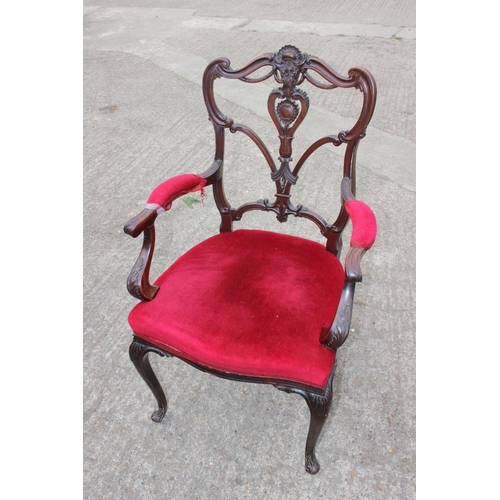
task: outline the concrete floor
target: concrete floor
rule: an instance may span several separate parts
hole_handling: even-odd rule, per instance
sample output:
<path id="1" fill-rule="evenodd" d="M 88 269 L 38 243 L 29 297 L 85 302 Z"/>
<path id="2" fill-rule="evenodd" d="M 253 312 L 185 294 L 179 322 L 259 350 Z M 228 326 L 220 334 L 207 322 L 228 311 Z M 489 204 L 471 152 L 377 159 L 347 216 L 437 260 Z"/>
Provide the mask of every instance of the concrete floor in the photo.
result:
<path id="1" fill-rule="evenodd" d="M 401 0 L 365 2 L 355 1 L 288 2 L 285 8 L 276 2 L 124 0 L 84 1 L 84 499 L 385 499 L 415 499 L 415 3 Z M 372 207 L 378 220 L 378 240 L 363 261 L 364 280 L 356 289 L 352 332 L 340 351 L 332 410 L 316 450 L 323 469 L 314 477 L 303 469 L 303 451 L 308 423 L 308 408 L 300 396 L 286 394 L 266 386 L 234 383 L 208 376 L 177 360 L 151 359 L 169 398 L 169 410 L 161 425 L 150 421 L 155 400 L 127 357 L 131 334 L 126 315 L 136 302 L 126 291 L 125 282 L 141 243 L 123 234 L 123 223 L 141 210 L 151 189 L 167 178 L 182 173 L 198 173 L 208 168 L 213 157 L 213 134 L 202 99 L 200 80 L 206 63 L 218 57 L 228 56 L 234 68 L 265 52 L 274 52 L 287 43 L 325 60 L 345 76 L 350 67 L 364 66 L 373 74 L 378 86 L 378 102 L 368 133 L 359 148 L 357 196 Z M 217 232 L 219 218 L 209 191 L 207 201 L 189 207 L 180 200 L 157 223 L 157 246 L 152 271 L 154 277 L 193 244 Z M 227 138 L 234 154 L 226 165 L 228 199 L 233 204 L 272 195 L 273 186 L 255 148 L 236 134 Z M 305 120 L 293 143 L 299 152 L 316 138 L 348 128 L 353 121 L 355 100 L 311 92 L 311 121 Z M 313 168 L 302 175 L 293 198 L 324 214 L 335 213 L 338 195 L 330 190 L 328 180 L 339 181 L 340 157 L 334 150 L 319 152 Z M 220 106 L 231 116 L 263 132 L 269 144 L 277 145 L 277 136 L 254 92 L 249 98 L 220 85 Z M 239 226 L 278 230 L 323 241 L 316 227 L 306 220 L 292 220 L 281 226 L 270 213 L 246 213 Z M 244 192 L 235 190 L 244 178 Z"/>

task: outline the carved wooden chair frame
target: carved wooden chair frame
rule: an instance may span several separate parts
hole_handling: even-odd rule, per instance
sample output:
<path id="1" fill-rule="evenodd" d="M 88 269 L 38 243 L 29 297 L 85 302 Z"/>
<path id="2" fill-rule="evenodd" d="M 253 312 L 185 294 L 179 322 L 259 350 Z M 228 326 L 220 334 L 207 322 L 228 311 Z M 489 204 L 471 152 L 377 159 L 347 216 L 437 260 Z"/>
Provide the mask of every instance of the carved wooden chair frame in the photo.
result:
<path id="1" fill-rule="evenodd" d="M 347 209 L 346 202 L 356 200 L 356 154 L 359 142 L 364 136 L 374 110 L 376 99 L 376 86 L 372 75 L 365 69 L 358 67 L 350 69 L 347 77 L 343 77 L 319 58 L 303 53 L 289 44 L 276 52 L 260 56 L 241 69 L 233 70 L 227 58 L 216 59 L 209 64 L 203 75 L 203 94 L 209 117 L 213 125 L 215 134 L 215 158 L 210 168 L 198 175 L 206 186 L 212 185 L 215 202 L 221 215 L 220 233 L 232 232 L 234 221 L 239 221 L 246 212 L 254 210 L 273 212 L 280 222 L 285 222 L 290 215 L 309 219 L 317 226 L 326 240 L 326 250 L 339 258 L 342 247 L 342 235 L 351 214 L 354 228 L 354 216 Z M 152 421 L 161 422 L 167 410 L 167 400 L 148 359 L 149 352 L 165 357 L 176 356 L 200 370 L 228 379 L 247 382 L 270 384 L 282 391 L 299 394 L 305 399 L 310 411 L 310 423 L 305 449 L 305 470 L 312 474 L 317 473 L 320 467 L 315 455 L 315 446 L 328 415 L 332 399 L 332 383 L 336 366 L 336 358 L 326 385 L 322 389 L 281 379 L 254 377 L 219 371 L 191 361 L 134 335 L 129 351 L 132 362 L 155 396 L 159 407 L 152 415 Z M 328 135 L 317 140 L 302 155 L 292 170 L 290 166 L 294 134 L 309 110 L 309 99 L 305 91 L 297 87 L 305 81 L 321 89 L 355 88 L 363 92 L 362 110 L 354 126 L 335 135 Z M 233 209 L 226 198 L 223 183 L 223 172 L 226 128 L 233 133 L 240 132 L 249 137 L 260 150 L 270 168 L 272 181 L 276 184 L 276 199 L 272 202 L 267 199 L 254 201 Z M 290 191 L 297 181 L 300 170 L 312 153 L 325 144 L 346 145 L 343 166 L 343 177 L 340 188 L 341 206 L 335 222 L 330 224 L 318 214 L 303 205 L 292 205 Z M 268 111 L 278 131 L 280 142 L 278 167 L 263 141 L 252 129 L 224 115 L 217 106 L 214 93 L 214 80 L 222 78 L 251 83 L 262 82 L 272 76 L 280 86 L 270 93 L 268 100 Z M 175 199 L 187 193 L 182 190 L 173 194 L 162 207 L 151 203 L 125 225 L 124 231 L 134 238 L 143 233 L 143 246 L 128 279 L 127 286 L 130 293 L 140 301 L 152 301 L 158 291 L 158 287 L 150 283 L 149 274 L 155 240 L 155 218 Z M 345 259 L 345 280 L 334 322 L 320 334 L 320 342 L 334 352 L 346 341 L 350 327 L 355 285 L 362 280 L 361 259 L 372 244 L 351 245 Z M 262 68 L 270 68 L 264 76 L 254 78 L 250 76 Z"/>

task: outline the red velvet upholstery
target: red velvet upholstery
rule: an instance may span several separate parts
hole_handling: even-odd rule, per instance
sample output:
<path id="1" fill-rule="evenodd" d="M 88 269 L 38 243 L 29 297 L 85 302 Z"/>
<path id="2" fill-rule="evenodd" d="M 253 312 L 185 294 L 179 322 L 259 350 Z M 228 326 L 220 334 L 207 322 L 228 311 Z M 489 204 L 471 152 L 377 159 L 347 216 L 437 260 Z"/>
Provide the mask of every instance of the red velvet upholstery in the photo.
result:
<path id="1" fill-rule="evenodd" d="M 371 248 L 375 240 L 377 232 L 377 228 L 375 215 L 368 205 L 358 200 L 350 200 L 345 202 L 345 207 L 352 221 L 352 232 L 350 244 L 351 247 L 356 247 L 363 248 L 367 250 Z"/>
<path id="2" fill-rule="evenodd" d="M 203 178 L 193 174 L 184 174 L 173 177 L 167 180 L 155 188 L 148 198 L 147 203 L 160 205 L 162 207 L 167 211 L 171 206 L 172 202 L 179 197 L 190 192 L 201 190 L 206 184 L 206 180 Z"/>
<path id="3" fill-rule="evenodd" d="M 339 260 L 318 243 L 297 237 L 258 230 L 238 230 L 231 233 L 218 234 L 197 245 L 182 256 L 154 283 L 161 287 L 153 301 L 138 303 L 129 315 L 130 326 L 137 335 L 152 343 L 184 358 L 217 370 L 236 374 L 289 380 L 320 388 L 325 386 L 335 358 L 335 352 L 322 346 L 319 341 L 322 328 L 332 324 L 346 276 Z"/>

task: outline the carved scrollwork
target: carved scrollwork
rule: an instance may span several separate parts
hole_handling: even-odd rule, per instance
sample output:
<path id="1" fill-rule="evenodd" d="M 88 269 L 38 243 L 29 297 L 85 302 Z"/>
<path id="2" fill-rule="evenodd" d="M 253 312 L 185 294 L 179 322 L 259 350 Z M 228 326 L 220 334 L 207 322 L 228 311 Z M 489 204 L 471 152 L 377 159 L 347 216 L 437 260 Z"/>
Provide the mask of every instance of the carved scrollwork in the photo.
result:
<path id="1" fill-rule="evenodd" d="M 330 239 L 327 245 L 328 251 L 338 252 L 338 239 L 348 220 L 342 209 L 333 225 L 329 225 L 314 212 L 300 205 L 295 207 L 290 203 L 291 189 L 297 182 L 299 171 L 309 156 L 321 146 L 328 143 L 338 146 L 345 143 L 344 164 L 344 176 L 354 177 L 357 145 L 366 132 L 366 128 L 371 119 L 376 101 L 376 85 L 369 72 L 360 67 L 350 68 L 347 77 L 341 75 L 319 58 L 302 52 L 294 45 L 286 45 L 274 53 L 263 54 L 239 69 L 232 69 L 228 58 L 218 58 L 208 65 L 203 76 L 203 92 L 209 118 L 213 122 L 216 138 L 216 150 L 215 159 L 223 162 L 225 145 L 224 138 L 225 130 L 244 133 L 257 145 L 271 169 L 272 179 L 276 184 L 276 201 L 272 203 L 259 201 L 247 203 L 236 209 L 231 208 L 225 197 L 219 178 L 222 174 L 222 165 L 213 176 L 214 186 L 214 196 L 222 217 L 221 231 L 232 231 L 231 221 L 239 220 L 245 211 L 256 210 L 274 211 L 279 221 L 286 221 L 289 215 L 308 218 L 319 227 L 323 235 Z M 289 167 L 292 160 L 292 143 L 295 133 L 309 111 L 309 98 L 305 91 L 298 87 L 306 80 L 320 89 L 347 88 L 357 88 L 363 92 L 363 105 L 358 119 L 350 130 L 343 130 L 337 135 L 331 135 L 318 140 L 304 152 L 293 170 Z M 279 149 L 279 160 L 282 165 L 275 165 L 270 152 L 258 135 L 245 125 L 239 124 L 219 110 L 215 101 L 214 80 L 219 77 L 250 83 L 263 82 L 273 76 L 280 88 L 273 89 L 268 98 L 268 111 L 277 129 L 280 142 Z M 338 234 L 332 236 L 332 227 Z"/>
<path id="2" fill-rule="evenodd" d="M 137 298 L 141 299 L 140 282 L 140 276 L 145 264 L 145 258 L 142 256 L 140 256 L 137 261 L 132 270 L 127 281 L 127 289 L 131 295 Z"/>
<path id="3" fill-rule="evenodd" d="M 310 102 L 309 97 L 305 91 L 303 89 L 295 88 L 292 96 L 296 99 L 300 97 L 301 101 L 305 102 L 306 108 L 308 109 L 310 105 Z"/>
<path id="4" fill-rule="evenodd" d="M 333 393 L 332 390 L 332 384 L 336 369 L 336 363 L 335 363 L 330 374 L 323 390 L 319 392 L 308 391 L 290 386 L 275 385 L 276 388 L 283 392 L 300 394 L 306 400 L 311 412 L 320 417 L 325 418 L 327 417 L 329 412 Z"/>
<path id="5" fill-rule="evenodd" d="M 281 164 L 280 169 L 271 173 L 271 177 L 274 182 L 279 182 L 281 187 L 281 193 L 284 193 L 287 182 L 292 185 L 295 185 L 299 177 L 295 175 L 291 172 L 289 165 L 289 159 L 287 158 L 279 157 L 279 159 Z"/>
<path id="6" fill-rule="evenodd" d="M 129 348 L 129 354 L 132 361 L 136 361 L 142 357 L 148 352 L 153 352 L 163 357 L 173 357 L 172 354 L 157 347 L 153 345 L 134 335 L 133 340 Z"/>
<path id="7" fill-rule="evenodd" d="M 129 275 L 127 281 L 127 288 L 130 294 L 141 301 L 150 301 L 155 297 L 159 289 L 157 285 L 151 285 L 149 281 L 149 272 L 154 250 L 155 234 L 153 225 L 144 229 L 144 233 L 143 245 L 140 254 Z"/>
<path id="8" fill-rule="evenodd" d="M 320 395 L 312 393 L 308 393 L 307 399 L 314 412 L 320 417 L 327 418 L 329 413 L 332 396 L 332 386 L 331 380 L 327 383 L 324 394 Z"/>
<path id="9" fill-rule="evenodd" d="M 350 326 L 350 322 L 352 313 L 352 306 L 348 303 L 340 312 L 340 314 L 335 326 L 332 328 L 327 346 L 333 349 L 338 349 L 345 341 L 348 335 Z"/>
<path id="10" fill-rule="evenodd" d="M 276 65 L 275 78 L 277 82 L 282 84 L 288 96 L 292 86 L 299 84 L 303 81 L 303 76 L 301 71 L 302 67 L 306 61 L 307 55 L 302 53 L 300 50 L 295 47 L 290 45 L 286 45 L 277 52 L 274 57 L 274 61 Z"/>
<path id="11" fill-rule="evenodd" d="M 282 64 L 288 59 L 292 60 L 296 66 L 301 65 L 306 61 L 306 55 L 302 53 L 299 49 L 294 46 L 290 45 L 286 45 L 279 50 L 274 56 L 274 61 L 278 64 Z"/>
<path id="12" fill-rule="evenodd" d="M 349 333 L 352 315 L 353 300 L 355 285 L 355 283 L 347 282 L 344 285 L 337 311 L 333 324 L 327 337 L 322 343 L 324 345 L 336 351 L 347 339 Z"/>
<path id="13" fill-rule="evenodd" d="M 319 228 L 323 236 L 327 237 L 334 228 L 325 221 L 320 215 L 301 204 L 294 206 L 290 201 L 290 195 L 276 193 L 277 200 L 272 203 L 267 199 L 260 199 L 255 202 L 247 203 L 232 211 L 233 220 L 240 220 L 244 213 L 251 210 L 261 210 L 275 213 L 277 220 L 285 223 L 290 215 L 307 218 L 316 224 Z"/>

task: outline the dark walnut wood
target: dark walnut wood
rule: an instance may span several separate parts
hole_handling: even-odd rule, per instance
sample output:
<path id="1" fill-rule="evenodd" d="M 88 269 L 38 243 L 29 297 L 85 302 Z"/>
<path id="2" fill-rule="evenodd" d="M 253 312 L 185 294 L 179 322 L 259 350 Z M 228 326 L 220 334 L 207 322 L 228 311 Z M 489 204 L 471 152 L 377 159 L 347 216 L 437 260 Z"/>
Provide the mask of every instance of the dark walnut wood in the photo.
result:
<path id="1" fill-rule="evenodd" d="M 157 423 L 161 422 L 167 410 L 167 400 L 163 390 L 150 364 L 148 357 L 150 352 L 163 356 L 171 357 L 172 355 L 135 336 L 129 348 L 129 356 L 137 370 L 150 388 L 157 400 L 158 404 L 158 410 L 154 411 L 151 417 Z"/>
<path id="2" fill-rule="evenodd" d="M 276 184 L 276 198 L 273 202 L 266 199 L 253 201 L 236 208 L 230 206 L 224 194 L 222 175 L 214 185 L 214 197 L 222 218 L 221 231 L 232 231 L 232 221 L 240 220 L 243 214 L 252 210 L 273 211 L 280 222 L 285 222 L 290 215 L 306 218 L 315 223 L 327 240 L 327 250 L 337 255 L 341 248 L 340 236 L 348 220 L 342 208 L 334 224 L 330 224 L 322 217 L 302 204 L 294 205 L 291 201 L 291 190 L 298 180 L 298 175 L 305 162 L 313 152 L 325 144 L 346 145 L 344 160 L 344 177 L 350 179 L 355 187 L 356 152 L 359 141 L 364 137 L 374 109 L 376 100 L 376 85 L 370 73 L 364 69 L 356 67 L 349 70 L 348 77 L 343 77 L 320 59 L 303 53 L 293 46 L 286 46 L 274 54 L 264 54 L 239 70 L 232 70 L 228 58 L 215 59 L 206 69 L 203 78 L 203 93 L 209 116 L 214 126 L 216 141 L 215 158 L 221 161 L 219 169 L 223 169 L 224 153 L 224 130 L 229 129 L 232 133 L 240 132 L 249 137 L 259 148 L 271 170 L 271 178 Z M 305 80 L 321 89 L 356 88 L 363 92 L 363 105 L 357 121 L 351 129 L 319 139 L 304 152 L 293 170 L 290 166 L 292 159 L 292 143 L 295 133 L 306 116 L 309 108 L 309 98 L 303 89 L 298 88 Z M 268 149 L 256 132 L 243 124 L 235 123 L 233 119 L 223 114 L 216 104 L 214 90 L 214 81 L 218 78 L 234 79 L 251 83 L 263 82 L 272 76 L 281 86 L 271 92 L 268 98 L 268 112 L 277 129 L 280 142 L 279 166 L 276 166 Z M 270 68 L 264 77 L 251 78 L 252 74 L 265 67 Z M 313 75 L 318 74 L 327 84 L 321 83 Z"/>
<path id="3" fill-rule="evenodd" d="M 299 394 L 305 399 L 310 411 L 310 424 L 306 442 L 305 455 L 305 470 L 311 474 L 316 474 L 320 469 L 320 465 L 315 454 L 315 447 L 329 413 L 332 399 L 332 385 L 336 367 L 336 361 L 326 385 L 321 394 L 302 389 L 298 387 L 291 388 L 280 386 L 275 386 L 281 390 L 290 393 L 295 393 Z"/>
<path id="4" fill-rule="evenodd" d="M 269 384 L 284 392 L 300 394 L 306 401 L 310 410 L 310 424 L 306 442 L 305 457 L 305 467 L 307 472 L 314 474 L 319 471 L 320 466 L 315 454 L 315 446 L 328 416 L 332 398 L 332 385 L 336 367 L 335 362 L 324 390 L 297 383 L 279 379 L 246 376 L 219 371 L 191 361 L 160 348 L 134 335 L 134 339 L 129 349 L 130 357 L 139 373 L 153 393 L 158 403 L 158 409 L 153 412 L 151 419 L 157 423 L 161 422 L 167 411 L 167 400 L 163 390 L 149 362 L 148 355 L 153 352 L 162 356 L 171 357 L 175 356 L 201 371 L 229 380 L 251 383 Z"/>
<path id="5" fill-rule="evenodd" d="M 157 294 L 159 287 L 150 284 L 149 277 L 149 273 L 154 250 L 155 236 L 155 229 L 153 225 L 143 229 L 144 236 L 142 248 L 140 254 L 129 275 L 127 282 L 127 288 L 130 294 L 142 301 L 148 301 L 153 299 Z"/>
<path id="6" fill-rule="evenodd" d="M 215 155 L 211 166 L 199 175 L 206 180 L 206 186 L 212 185 L 215 202 L 221 216 L 220 233 L 233 231 L 233 222 L 241 219 L 246 212 L 257 210 L 274 213 L 279 222 L 286 222 L 289 216 L 301 217 L 312 221 L 326 239 L 326 250 L 340 258 L 343 232 L 349 219 L 343 202 L 355 199 L 356 175 L 356 153 L 360 141 L 365 135 L 374 110 L 376 99 L 376 85 L 370 73 L 361 67 L 349 69 L 347 77 L 342 76 L 319 58 L 304 53 L 288 44 L 275 53 L 264 54 L 240 69 L 232 69 L 229 59 L 218 58 L 207 66 L 203 76 L 203 96 L 215 136 Z M 150 353 L 168 357 L 175 356 L 198 369 L 226 379 L 245 382 L 269 384 L 283 391 L 299 394 L 305 399 L 310 411 L 310 422 L 305 451 L 305 470 L 312 474 L 318 473 L 320 467 L 315 455 L 315 446 L 330 410 L 335 364 L 324 388 L 311 387 L 290 381 L 221 372 L 185 359 L 176 352 L 170 352 L 134 335 L 129 351 L 132 362 L 155 396 L 159 406 L 151 418 L 156 422 L 161 422 L 167 410 L 167 400 L 148 359 Z M 310 106 L 308 94 L 299 86 L 306 82 L 324 90 L 353 88 L 363 92 L 363 101 L 359 116 L 353 128 L 317 139 L 300 157 L 292 167 L 292 143 L 295 134 L 306 117 Z M 270 177 L 276 188 L 275 200 L 262 199 L 251 201 L 235 208 L 230 205 L 224 190 L 223 177 L 226 130 L 245 135 L 257 146 L 270 170 Z M 292 203 L 292 188 L 299 182 L 299 174 L 311 155 L 321 147 L 330 144 L 335 147 L 345 144 L 342 182 L 340 188 L 341 207 L 334 223 L 330 222 L 304 205 Z M 214 83 L 219 77 L 254 84 L 273 78 L 279 85 L 268 95 L 267 106 L 270 117 L 277 131 L 279 142 L 278 165 L 269 150 L 257 133 L 245 124 L 237 123 L 220 110 L 215 100 Z M 134 238 L 143 233 L 143 244 L 138 258 L 128 278 L 127 287 L 132 295 L 142 301 L 153 300 L 159 288 L 149 282 L 149 272 L 154 250 L 155 232 L 154 224 L 158 214 L 154 209 L 145 209 L 125 225 L 124 231 Z M 318 333 L 318 339 L 325 347 L 336 351 L 345 341 L 349 333 L 352 314 L 355 285 L 362 279 L 360 262 L 365 252 L 363 248 L 349 248 L 345 261 L 345 283 L 333 323 Z M 251 76 L 264 67 L 264 76 Z"/>

